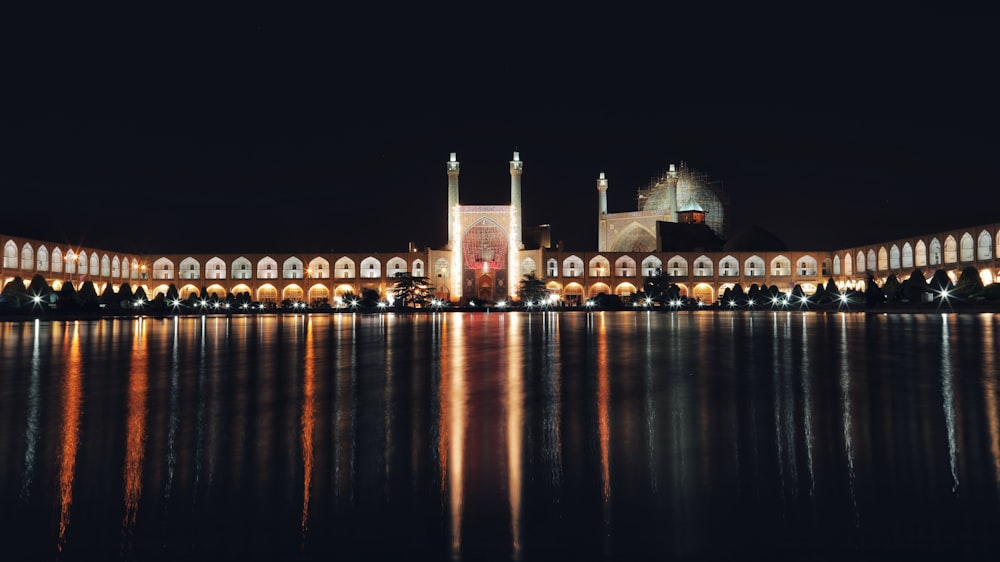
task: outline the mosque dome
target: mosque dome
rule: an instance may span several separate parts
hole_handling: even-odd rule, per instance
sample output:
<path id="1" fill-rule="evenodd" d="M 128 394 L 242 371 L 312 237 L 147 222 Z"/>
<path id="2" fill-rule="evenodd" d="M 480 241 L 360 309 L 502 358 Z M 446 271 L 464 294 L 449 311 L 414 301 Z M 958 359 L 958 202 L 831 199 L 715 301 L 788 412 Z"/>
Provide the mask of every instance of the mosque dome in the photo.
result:
<path id="1" fill-rule="evenodd" d="M 726 201 L 720 181 L 710 181 L 705 173 L 690 168 L 682 161 L 675 171 L 664 173 L 660 178 L 653 181 L 650 186 L 639 192 L 639 211 L 652 211 L 667 212 L 671 210 L 668 192 L 668 182 L 675 176 L 677 183 L 676 201 L 684 207 L 675 211 L 698 211 L 706 213 L 705 223 L 719 236 L 725 237 Z"/>
<path id="2" fill-rule="evenodd" d="M 754 225 L 743 230 L 725 242 L 723 246 L 723 250 L 729 252 L 755 252 L 778 251 L 788 251 L 787 245 L 775 235 L 758 226 Z"/>

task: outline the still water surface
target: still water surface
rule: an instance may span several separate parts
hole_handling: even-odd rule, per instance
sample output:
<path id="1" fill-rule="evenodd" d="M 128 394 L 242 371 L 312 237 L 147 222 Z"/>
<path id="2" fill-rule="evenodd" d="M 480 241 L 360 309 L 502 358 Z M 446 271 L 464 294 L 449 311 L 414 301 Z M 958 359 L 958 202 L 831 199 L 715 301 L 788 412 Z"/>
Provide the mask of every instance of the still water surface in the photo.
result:
<path id="1" fill-rule="evenodd" d="M 700 313 L 455 313 L 403 316 L 320 315 L 8 322 L 0 324 L 0 550 L 8 560 L 328 560 L 994 560 L 1000 546 L 1000 417 L 996 340 L 998 315 L 762 312 Z"/>

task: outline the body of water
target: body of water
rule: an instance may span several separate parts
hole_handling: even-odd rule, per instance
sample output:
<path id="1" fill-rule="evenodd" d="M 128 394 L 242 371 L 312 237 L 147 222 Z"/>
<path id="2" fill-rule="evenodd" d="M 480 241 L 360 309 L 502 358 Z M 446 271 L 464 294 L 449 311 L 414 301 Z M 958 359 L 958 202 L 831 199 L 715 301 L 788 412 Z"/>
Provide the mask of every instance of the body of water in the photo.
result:
<path id="1" fill-rule="evenodd" d="M 991 314 L 898 314 L 763 312 L 585 312 L 311 315 L 0 322 L 0 550 L 13 560 L 993 560 L 1000 548 L 1000 414 L 997 367 L 998 316 Z"/>

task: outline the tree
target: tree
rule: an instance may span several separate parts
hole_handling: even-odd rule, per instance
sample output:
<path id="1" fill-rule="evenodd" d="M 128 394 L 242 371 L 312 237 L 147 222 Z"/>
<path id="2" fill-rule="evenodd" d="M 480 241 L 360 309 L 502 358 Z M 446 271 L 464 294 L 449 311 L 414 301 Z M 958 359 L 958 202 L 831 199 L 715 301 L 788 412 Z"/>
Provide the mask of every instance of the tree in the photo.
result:
<path id="1" fill-rule="evenodd" d="M 919 303 L 923 301 L 923 296 L 927 289 L 927 285 L 922 269 L 916 268 L 911 273 L 908 279 L 902 283 L 902 292 L 903 298 L 912 303 Z"/>
<path id="2" fill-rule="evenodd" d="M 679 290 L 673 282 L 671 275 L 659 271 L 655 274 L 644 278 L 643 291 L 647 297 L 658 303 L 662 303 L 679 297 Z"/>
<path id="3" fill-rule="evenodd" d="M 119 308 L 123 308 L 125 309 L 129 308 L 134 297 L 132 288 L 128 282 L 124 282 L 119 288 L 115 300 Z"/>
<path id="4" fill-rule="evenodd" d="M 533 274 L 525 274 L 520 282 L 517 292 L 518 299 L 523 303 L 540 303 L 548 298 L 548 292 L 546 288 L 545 282 Z"/>
<path id="5" fill-rule="evenodd" d="M 869 270 L 866 277 L 866 282 L 865 297 L 867 306 L 870 308 L 884 304 L 885 300 L 885 294 L 881 288 L 876 283 L 873 273 Z"/>
<path id="6" fill-rule="evenodd" d="M 71 282 L 65 282 L 62 285 L 58 293 L 58 307 L 63 310 L 76 310 L 80 307 L 81 303 L 79 296 L 75 288 Z"/>
<path id="7" fill-rule="evenodd" d="M 31 295 L 20 276 L 15 276 L 12 280 L 5 285 L 0 293 L 3 298 L 2 300 L 5 306 L 11 308 L 20 308 L 24 305 L 29 304 L 31 300 Z"/>
<path id="8" fill-rule="evenodd" d="M 731 299 L 737 304 L 741 306 L 746 304 L 747 297 L 741 285 L 737 283 L 737 284 L 733 286 L 731 293 Z M 726 304 L 728 305 L 728 301 Z"/>
<path id="9" fill-rule="evenodd" d="M 816 303 L 824 303 L 830 301 L 830 295 L 828 295 L 824 285 L 823 284 L 819 284 L 811 298 L 812 301 Z"/>
<path id="10" fill-rule="evenodd" d="M 903 299 L 902 287 L 898 279 L 895 274 L 890 274 L 883 285 L 882 288 L 888 302 L 897 302 Z"/>
<path id="11" fill-rule="evenodd" d="M 28 291 L 32 297 L 39 296 L 43 302 L 53 302 L 54 292 L 43 276 L 36 273 L 31 280 L 28 287 Z"/>
<path id="12" fill-rule="evenodd" d="M 929 284 L 930 289 L 938 293 L 947 291 L 948 292 L 953 290 L 954 286 L 946 272 L 942 269 L 935 270 L 935 272 Z"/>
<path id="13" fill-rule="evenodd" d="M 977 270 L 971 266 L 966 266 L 962 271 L 955 287 L 955 292 L 958 297 L 966 298 L 981 293 L 983 289 L 982 280 Z"/>
<path id="14" fill-rule="evenodd" d="M 87 280 L 82 284 L 78 294 L 79 301 L 84 308 L 91 309 L 96 311 L 99 307 L 99 297 L 96 291 L 96 288 L 91 280 Z"/>
<path id="15" fill-rule="evenodd" d="M 412 305 L 414 307 L 426 307 L 432 295 L 432 288 L 427 277 L 414 276 L 407 272 L 400 272 L 395 275 L 395 282 L 392 291 L 395 301 L 396 306 L 402 308 L 407 308 Z"/>
<path id="16" fill-rule="evenodd" d="M 800 303 L 805 298 L 805 294 L 800 284 L 795 284 L 791 292 L 792 299 L 790 300 L 794 303 Z"/>

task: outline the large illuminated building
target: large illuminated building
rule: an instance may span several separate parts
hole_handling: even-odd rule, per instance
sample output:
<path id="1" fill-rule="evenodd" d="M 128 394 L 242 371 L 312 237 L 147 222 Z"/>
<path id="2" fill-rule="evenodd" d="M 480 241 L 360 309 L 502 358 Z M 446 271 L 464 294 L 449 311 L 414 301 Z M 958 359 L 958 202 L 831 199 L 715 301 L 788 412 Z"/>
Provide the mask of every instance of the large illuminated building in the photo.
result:
<path id="1" fill-rule="evenodd" d="M 704 223 L 708 229 L 721 239 L 726 236 L 727 203 L 720 182 L 711 182 L 705 174 L 690 168 L 683 161 L 679 167 L 673 164 L 647 187 L 637 193 L 638 209 L 632 212 L 609 213 L 607 206 L 608 179 L 601 172 L 597 185 L 599 196 L 598 252 L 651 252 L 663 249 L 663 223 L 680 224 Z"/>
<path id="2" fill-rule="evenodd" d="M 532 274 L 543 280 L 554 302 L 574 305 L 604 292 L 628 299 L 642 288 L 644 278 L 662 272 L 670 275 L 683 294 L 706 303 L 716 302 L 727 288 L 769 285 L 787 293 L 797 285 L 808 295 L 832 278 L 840 289 L 862 289 L 870 273 L 880 283 L 893 273 L 902 281 L 917 267 L 928 277 L 941 268 L 956 282 L 963 268 L 974 266 L 985 285 L 994 282 L 1000 272 L 1000 222 L 834 250 L 792 250 L 762 229 L 728 234 L 726 197 L 718 184 L 683 164 L 670 166 L 658 179 L 638 191 L 639 206 L 636 211 L 609 214 L 607 206 L 609 179 L 601 172 L 597 179 L 597 250 L 572 251 L 549 245 L 544 236 L 526 236 L 537 229 L 522 226 L 521 185 L 524 163 L 516 151 L 509 163 L 511 187 L 510 205 L 464 205 L 459 198 L 460 162 L 453 152 L 447 162 L 447 243 L 441 247 L 377 253 L 244 253 L 136 254 L 0 234 L 0 277 L 5 285 L 18 277 L 26 284 L 38 273 L 56 290 L 70 282 L 77 288 L 90 280 L 99 294 L 128 282 L 134 291 L 140 286 L 150 299 L 174 285 L 182 298 L 204 293 L 221 297 L 245 293 L 261 303 L 295 302 L 341 304 L 343 295 L 373 291 L 388 300 L 397 273 L 429 278 L 438 296 L 458 305 L 475 298 L 486 302 L 514 299 L 522 276 Z"/>

